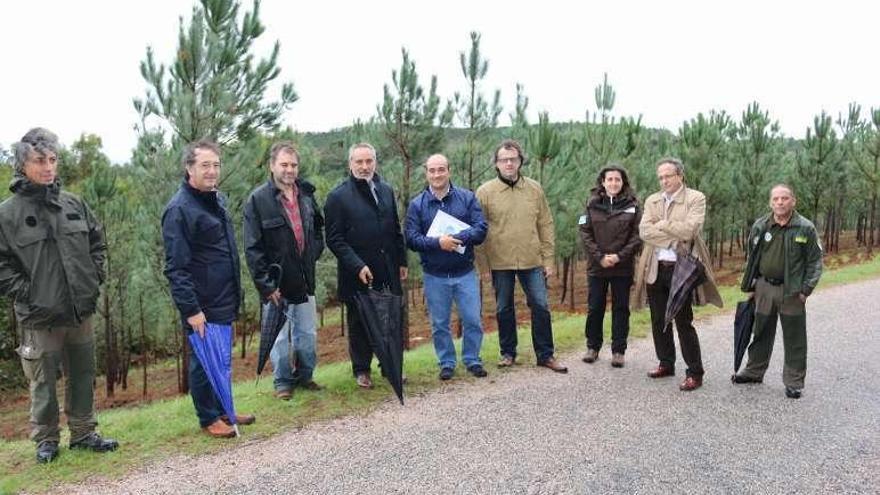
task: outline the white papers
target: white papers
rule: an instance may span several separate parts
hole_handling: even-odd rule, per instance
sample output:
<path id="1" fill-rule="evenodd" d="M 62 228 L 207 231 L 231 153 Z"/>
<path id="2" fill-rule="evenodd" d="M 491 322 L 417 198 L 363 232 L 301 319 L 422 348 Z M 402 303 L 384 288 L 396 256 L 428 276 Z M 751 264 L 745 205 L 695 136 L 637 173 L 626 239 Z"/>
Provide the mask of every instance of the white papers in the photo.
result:
<path id="1" fill-rule="evenodd" d="M 442 235 L 453 235 L 467 229 L 471 228 L 471 226 L 448 214 L 441 210 L 438 210 L 426 234 L 427 237 L 434 237 L 438 238 Z M 455 251 L 461 254 L 465 254 L 465 245 L 455 247 Z"/>

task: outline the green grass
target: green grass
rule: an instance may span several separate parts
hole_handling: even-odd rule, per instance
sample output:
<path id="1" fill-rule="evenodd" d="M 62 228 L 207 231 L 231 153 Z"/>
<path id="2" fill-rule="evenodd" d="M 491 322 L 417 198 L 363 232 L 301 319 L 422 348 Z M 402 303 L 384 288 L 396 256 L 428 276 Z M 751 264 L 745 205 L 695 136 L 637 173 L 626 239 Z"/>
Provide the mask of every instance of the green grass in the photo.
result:
<path id="1" fill-rule="evenodd" d="M 34 444 L 25 440 L 0 442 L 0 493 L 15 493 L 25 489 L 32 492 L 44 491 L 58 484 L 80 481 L 92 476 L 118 477 L 134 468 L 179 454 L 196 455 L 218 452 L 232 445 L 262 439 L 318 421 L 349 415 L 367 414 L 380 404 L 394 399 L 390 387 L 382 380 L 377 380 L 377 388 L 368 391 L 358 390 L 353 380 L 348 362 L 319 366 L 314 379 L 327 388 L 320 392 L 296 391 L 293 400 L 285 402 L 274 399 L 271 374 L 265 376 L 259 381 L 236 382 L 234 389 L 237 411 L 257 414 L 256 425 L 242 427 L 242 438 L 226 441 L 210 439 L 200 432 L 189 396 L 160 401 L 139 407 L 99 412 L 99 429 L 106 436 L 119 439 L 121 449 L 108 455 L 66 450 L 67 437 L 62 438 L 62 455 L 51 465 L 37 465 L 33 459 Z M 414 396 L 438 387 L 436 359 L 431 345 L 423 345 L 406 353 L 407 395 Z M 554 338 L 557 349 L 562 353 L 584 346 L 584 315 L 554 314 Z M 819 287 L 848 283 L 880 276 L 880 256 L 871 261 L 826 272 Z M 695 309 L 696 316 L 707 316 L 731 309 L 743 296 L 736 287 L 722 287 L 720 291 L 725 304 L 724 310 L 710 306 Z M 640 310 L 631 315 L 631 337 L 644 337 L 650 333 L 648 310 Z M 482 355 L 491 363 L 498 355 L 498 338 L 491 334 L 483 342 Z M 520 347 L 525 350 L 532 347 L 529 333 L 526 327 L 520 330 Z M 523 351 L 520 358 L 525 363 L 534 363 L 533 353 Z M 474 380 L 460 366 L 455 379 Z M 510 371 L 497 371 L 489 365 L 490 373 L 506 373 Z"/>

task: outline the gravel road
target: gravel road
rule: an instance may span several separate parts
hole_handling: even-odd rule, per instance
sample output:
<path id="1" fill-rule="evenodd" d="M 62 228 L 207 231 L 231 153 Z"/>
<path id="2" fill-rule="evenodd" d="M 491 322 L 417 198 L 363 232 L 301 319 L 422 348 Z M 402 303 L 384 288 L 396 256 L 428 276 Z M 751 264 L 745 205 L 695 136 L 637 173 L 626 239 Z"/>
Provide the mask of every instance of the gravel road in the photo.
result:
<path id="1" fill-rule="evenodd" d="M 707 372 L 703 388 L 688 394 L 677 389 L 685 368 L 679 357 L 678 377 L 652 380 L 645 374 L 656 363 L 650 338 L 631 342 L 625 369 L 611 369 L 607 347 L 593 366 L 580 362 L 578 353 L 563 357 L 571 369 L 568 376 L 528 367 L 503 374 L 490 365 L 490 378 L 477 382 L 454 382 L 424 396 L 410 398 L 404 408 L 390 401 L 369 416 L 347 418 L 314 425 L 198 460 L 198 470 L 191 469 L 192 459 L 174 458 L 148 467 L 122 480 L 96 480 L 61 491 L 65 493 L 224 493 L 247 494 L 296 493 L 541 494 L 600 493 L 880 493 L 880 347 L 880 279 L 818 291 L 808 302 L 809 367 L 803 399 L 785 399 L 781 376 L 782 348 L 780 331 L 771 365 L 763 385 L 731 385 L 732 314 L 698 322 Z"/>

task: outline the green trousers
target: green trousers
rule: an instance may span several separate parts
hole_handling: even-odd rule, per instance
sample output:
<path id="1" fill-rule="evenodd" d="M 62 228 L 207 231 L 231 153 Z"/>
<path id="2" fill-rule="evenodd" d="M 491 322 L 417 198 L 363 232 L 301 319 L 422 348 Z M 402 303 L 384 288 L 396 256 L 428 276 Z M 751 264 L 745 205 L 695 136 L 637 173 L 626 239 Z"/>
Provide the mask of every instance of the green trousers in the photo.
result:
<path id="1" fill-rule="evenodd" d="M 96 369 L 95 354 L 95 342 L 90 317 L 79 326 L 57 326 L 46 328 L 21 328 L 21 344 L 17 350 L 20 356 L 24 372 L 30 383 L 30 421 L 32 428 L 31 439 L 37 443 L 60 440 L 59 407 L 56 391 L 56 383 L 64 376 L 64 407 L 72 443 L 84 438 L 94 431 L 97 424 L 94 409 L 94 382 Z"/>
<path id="2" fill-rule="evenodd" d="M 755 290 L 756 309 L 753 339 L 748 349 L 748 361 L 742 375 L 756 379 L 762 379 L 769 365 L 776 335 L 777 315 L 782 327 L 784 351 L 783 382 L 786 386 L 799 389 L 803 388 L 806 374 L 807 341 L 806 332 L 806 318 L 804 304 L 798 296 L 783 297 L 783 286 L 774 286 L 759 278 Z"/>

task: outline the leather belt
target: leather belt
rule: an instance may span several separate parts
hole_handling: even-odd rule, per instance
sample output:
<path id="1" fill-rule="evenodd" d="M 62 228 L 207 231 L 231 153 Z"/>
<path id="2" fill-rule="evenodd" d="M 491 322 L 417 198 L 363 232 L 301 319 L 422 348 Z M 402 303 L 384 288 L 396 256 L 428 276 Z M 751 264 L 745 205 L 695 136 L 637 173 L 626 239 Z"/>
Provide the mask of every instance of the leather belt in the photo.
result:
<path id="1" fill-rule="evenodd" d="M 784 279 L 777 279 L 764 276 L 761 277 L 769 284 L 775 286 L 779 286 L 784 284 Z"/>
<path id="2" fill-rule="evenodd" d="M 674 268 L 677 262 L 673 261 L 658 260 L 658 266 L 662 268 Z"/>

